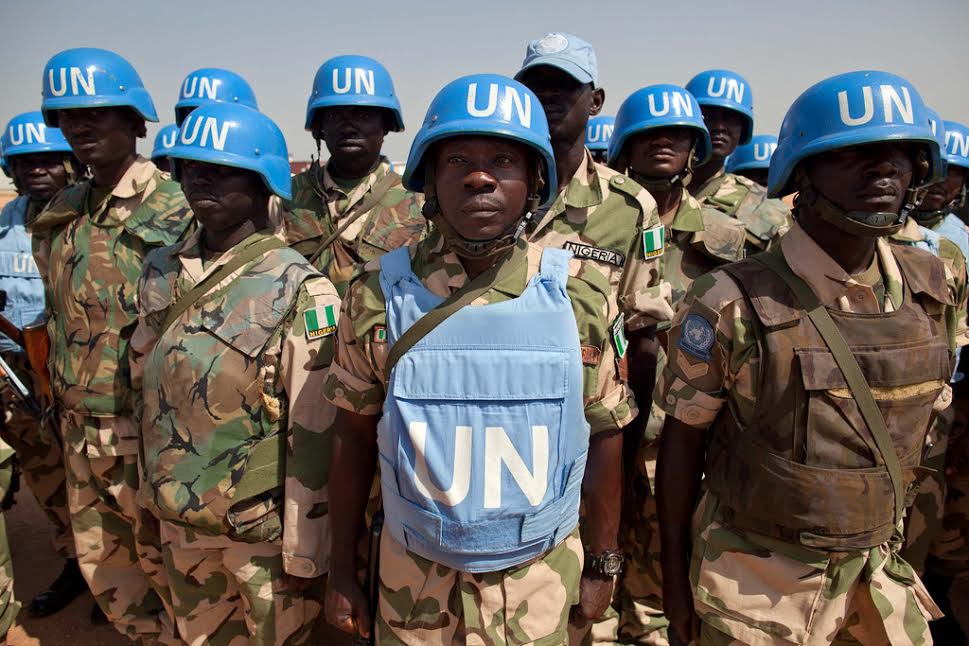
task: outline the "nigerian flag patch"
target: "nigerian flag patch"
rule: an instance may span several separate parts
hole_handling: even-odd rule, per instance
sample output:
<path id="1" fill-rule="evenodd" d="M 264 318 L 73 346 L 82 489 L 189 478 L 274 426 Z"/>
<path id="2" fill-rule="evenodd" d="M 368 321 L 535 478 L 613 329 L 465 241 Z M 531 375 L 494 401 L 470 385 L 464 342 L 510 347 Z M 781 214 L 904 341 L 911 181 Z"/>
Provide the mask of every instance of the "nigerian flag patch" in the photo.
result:
<path id="1" fill-rule="evenodd" d="M 665 227 L 661 225 L 650 229 L 643 231 L 643 245 L 645 258 L 651 258 L 660 256 L 664 253 L 665 243 Z"/>
<path id="2" fill-rule="evenodd" d="M 373 343 L 386 343 L 387 341 L 386 328 L 383 326 L 374 326 L 373 331 Z"/>
<path id="3" fill-rule="evenodd" d="M 624 358 L 628 347 L 628 343 L 625 335 L 624 322 L 624 314 L 622 312 L 615 320 L 612 326 L 612 336 L 616 354 L 619 359 Z"/>
<path id="4" fill-rule="evenodd" d="M 327 306 L 308 309 L 303 312 L 305 328 L 305 334 L 307 339 L 315 339 L 324 337 L 333 334 L 337 328 L 336 314 L 334 305 L 325 305 Z"/>

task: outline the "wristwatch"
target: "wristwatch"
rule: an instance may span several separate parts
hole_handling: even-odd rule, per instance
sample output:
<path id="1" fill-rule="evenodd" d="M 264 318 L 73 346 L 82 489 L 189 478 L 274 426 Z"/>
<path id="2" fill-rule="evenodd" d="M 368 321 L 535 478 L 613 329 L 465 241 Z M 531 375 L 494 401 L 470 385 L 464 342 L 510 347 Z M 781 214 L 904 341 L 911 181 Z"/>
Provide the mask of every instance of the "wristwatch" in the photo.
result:
<path id="1" fill-rule="evenodd" d="M 607 550 L 598 554 L 591 554 L 586 551 L 585 564 L 585 569 L 600 575 L 609 577 L 618 575 L 622 570 L 624 562 L 624 556 L 619 550 Z"/>

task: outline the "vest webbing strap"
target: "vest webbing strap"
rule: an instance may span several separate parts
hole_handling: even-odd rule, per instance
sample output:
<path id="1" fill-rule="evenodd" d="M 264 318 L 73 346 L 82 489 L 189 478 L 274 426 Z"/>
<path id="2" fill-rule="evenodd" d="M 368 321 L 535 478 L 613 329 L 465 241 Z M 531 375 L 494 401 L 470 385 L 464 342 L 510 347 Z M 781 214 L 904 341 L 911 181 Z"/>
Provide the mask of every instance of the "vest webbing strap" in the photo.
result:
<path id="1" fill-rule="evenodd" d="M 326 239 L 308 260 L 309 264 L 314 264 L 319 258 L 340 236 L 351 224 L 375 207 L 387 192 L 396 180 L 395 174 L 388 170 L 386 174 L 372 186 L 367 196 L 352 209 L 352 214 L 348 216 L 335 232 Z"/>
<path id="2" fill-rule="evenodd" d="M 260 257 L 270 250 L 287 247 L 285 243 L 274 236 L 270 236 L 251 245 L 214 272 L 201 281 L 192 289 L 176 301 L 169 310 L 158 335 L 160 338 L 181 315 L 201 299 L 211 288 L 248 263 Z"/>
<path id="3" fill-rule="evenodd" d="M 526 245 L 523 239 L 519 239 L 514 248 L 511 257 L 484 272 L 455 292 L 435 308 L 426 314 L 405 331 L 390 349 L 385 368 L 385 375 L 389 376 L 393 368 L 402 356 L 418 342 L 449 317 L 487 292 L 500 282 L 522 267 L 527 258 Z"/>
<path id="4" fill-rule="evenodd" d="M 284 435 L 276 434 L 260 440 L 251 447 L 242 477 L 236 486 L 232 494 L 232 503 L 250 499 L 280 486 L 284 479 L 285 455 L 286 444 Z"/>
<path id="5" fill-rule="evenodd" d="M 871 432 L 875 443 L 892 482 L 895 505 L 894 519 L 896 526 L 903 518 L 905 498 L 901 465 L 881 412 L 857 361 L 830 315 L 807 284 L 794 273 L 778 253 L 767 252 L 753 257 L 780 277 L 792 291 L 799 306 L 807 311 L 808 316 L 831 352 L 844 377 L 865 421 Z"/>

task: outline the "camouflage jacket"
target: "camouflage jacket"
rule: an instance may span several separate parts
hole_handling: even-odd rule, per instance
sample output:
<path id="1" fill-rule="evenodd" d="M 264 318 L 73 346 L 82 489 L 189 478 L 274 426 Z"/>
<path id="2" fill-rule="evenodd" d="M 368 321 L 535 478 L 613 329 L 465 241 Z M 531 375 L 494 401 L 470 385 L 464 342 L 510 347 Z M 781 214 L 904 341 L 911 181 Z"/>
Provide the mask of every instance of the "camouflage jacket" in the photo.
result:
<path id="1" fill-rule="evenodd" d="M 939 241 L 939 256 L 947 266 L 952 274 L 954 282 L 952 297 L 955 302 L 964 304 L 960 311 L 965 311 L 965 305 L 969 290 L 967 286 L 966 258 L 956 244 L 947 238 L 941 237 Z M 891 236 L 891 242 L 898 244 L 913 246 L 926 238 L 921 227 L 913 218 L 908 218 L 900 231 Z"/>
<path id="2" fill-rule="evenodd" d="M 141 423 L 146 485 L 139 490 L 140 502 L 159 518 L 208 534 L 225 534 L 244 540 L 274 540 L 280 537 L 284 494 L 284 473 L 297 468 L 320 468 L 319 456 L 307 451 L 296 454 L 307 464 L 290 465 L 295 458 L 283 451 L 295 433 L 316 431 L 327 423 L 314 394 L 320 390 L 325 369 L 332 356 L 332 341 L 340 301 L 332 285 L 291 248 L 273 249 L 229 275 L 179 317 L 166 331 L 161 328 L 171 306 L 201 281 L 251 245 L 265 238 L 266 232 L 253 235 L 203 267 L 200 231 L 183 243 L 154 251 L 148 256 L 139 287 L 139 324 L 132 340 L 133 371 L 142 393 Z M 273 465 L 283 462 L 277 472 L 264 463 L 267 450 Z M 259 487 L 245 480 L 264 471 Z M 302 500 L 292 501 L 296 513 Z M 307 536 L 312 544 L 320 537 Z"/>
<path id="3" fill-rule="evenodd" d="M 360 269 L 360 265 L 398 247 L 409 245 L 426 235 L 428 226 L 421 212 L 424 196 L 406 191 L 385 159 L 381 159 L 379 166 L 347 194 L 332 178 L 325 165 L 315 164 L 293 179 L 293 199 L 285 204 L 283 224 L 287 243 L 309 259 L 317 252 L 321 244 L 338 229 L 346 218 L 354 213 L 354 208 L 368 196 L 372 187 L 390 172 L 397 178 L 375 207 L 352 223 L 340 236 L 314 263 L 334 284 L 343 295 L 350 281 Z"/>
<path id="4" fill-rule="evenodd" d="M 177 242 L 194 226 L 194 219 L 178 184 L 147 160 L 139 156 L 102 204 L 90 205 L 91 183 L 85 180 L 62 190 L 31 224 L 37 262 L 45 281 L 49 336 L 51 340 L 50 367 L 52 388 L 59 405 L 68 413 L 105 418 L 131 415 L 133 406 L 128 359 L 129 340 L 137 322 L 136 287 L 148 251 Z M 137 438 L 119 437 L 101 424 L 101 432 L 85 438 L 89 455 L 131 455 L 137 451 Z"/>
<path id="5" fill-rule="evenodd" d="M 748 255 L 767 249 L 789 228 L 792 222 L 789 206 L 780 200 L 767 198 L 766 190 L 762 186 L 743 176 L 726 172 L 722 169 L 695 191 L 693 196 L 703 205 L 713 207 L 741 221 L 747 229 L 747 251 Z"/>

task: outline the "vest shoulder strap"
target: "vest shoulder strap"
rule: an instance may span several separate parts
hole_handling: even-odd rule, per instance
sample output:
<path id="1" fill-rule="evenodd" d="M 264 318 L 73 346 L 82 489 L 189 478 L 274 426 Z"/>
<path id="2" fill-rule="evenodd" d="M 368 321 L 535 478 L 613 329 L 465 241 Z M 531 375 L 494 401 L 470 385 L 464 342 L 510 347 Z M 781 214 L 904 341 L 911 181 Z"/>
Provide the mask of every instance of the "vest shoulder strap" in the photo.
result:
<path id="1" fill-rule="evenodd" d="M 892 245 L 891 250 L 897 261 L 904 279 L 907 283 L 911 292 L 924 294 L 936 301 L 951 306 L 955 304 L 949 292 L 945 275 L 945 265 L 940 259 L 928 251 L 914 247 Z"/>
<path id="2" fill-rule="evenodd" d="M 382 255 L 379 259 L 380 270 L 388 284 L 394 284 L 407 277 L 412 274 L 410 253 L 408 247 L 401 247 Z"/>
<path id="3" fill-rule="evenodd" d="M 768 328 L 788 325 L 800 319 L 803 312 L 798 306 L 793 294 L 786 284 L 772 272 L 765 269 L 764 263 L 758 262 L 759 257 L 774 252 L 764 252 L 739 262 L 724 265 L 720 269 L 726 272 L 734 278 L 740 289 L 746 296 L 761 323 Z"/>
<path id="4" fill-rule="evenodd" d="M 340 236 L 350 225 L 373 209 L 394 184 L 399 181 L 398 176 L 389 170 L 385 175 L 372 186 L 367 196 L 353 208 L 353 211 L 331 235 L 326 239 L 309 259 L 310 264 L 314 264 L 319 258 Z"/>
<path id="5" fill-rule="evenodd" d="M 564 289 L 567 283 L 569 274 L 569 263 L 573 253 L 563 249 L 543 248 L 540 263 L 540 273 L 543 278 L 555 281 Z"/>

